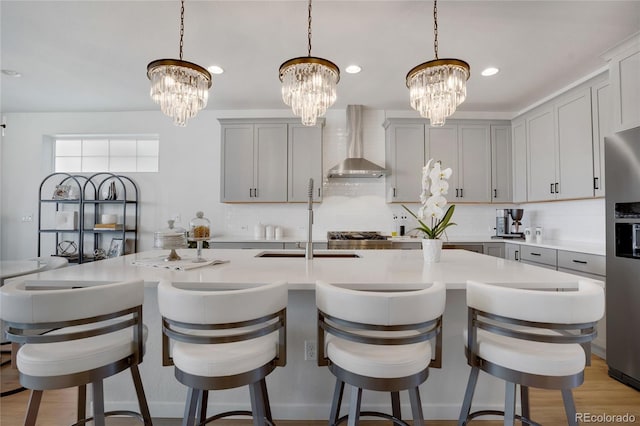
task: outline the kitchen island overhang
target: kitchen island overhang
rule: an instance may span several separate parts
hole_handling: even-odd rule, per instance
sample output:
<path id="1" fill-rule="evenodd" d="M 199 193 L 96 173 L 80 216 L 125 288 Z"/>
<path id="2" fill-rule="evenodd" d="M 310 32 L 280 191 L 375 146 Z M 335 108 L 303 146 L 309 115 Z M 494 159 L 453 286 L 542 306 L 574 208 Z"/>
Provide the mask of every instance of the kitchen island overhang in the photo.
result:
<path id="1" fill-rule="evenodd" d="M 134 266 L 132 262 L 139 259 L 160 258 L 166 251 L 149 251 L 30 275 L 22 278 L 35 285 L 54 284 L 58 282 L 95 284 L 132 279 L 143 279 L 145 283 L 144 323 L 150 328 L 145 357 L 140 369 L 152 416 L 158 418 L 180 418 L 183 414 L 186 389 L 175 380 L 173 368 L 161 366 L 161 323 L 157 303 L 157 283 L 164 278 L 192 287 L 202 286 L 206 283 L 219 283 L 221 288 L 237 288 L 285 280 L 289 285 L 287 366 L 276 371 L 267 380 L 274 419 L 314 420 L 327 419 L 335 379 L 326 368 L 317 366 L 314 360 L 305 360 L 305 341 L 316 342 L 315 281 L 324 280 L 363 290 L 391 290 L 423 288 L 438 280 L 447 285 L 447 302 L 443 323 L 443 369 L 431 369 L 430 376 L 420 389 L 426 419 L 457 419 L 462 401 L 469 370 L 464 353 L 463 329 L 466 325 L 466 301 L 464 287 L 469 279 L 500 285 L 549 290 L 575 288 L 582 277 L 461 250 L 444 250 L 440 264 L 424 264 L 420 250 L 378 250 L 356 251 L 360 258 L 318 258 L 308 261 L 303 258 L 255 258 L 262 250 L 202 250 L 205 258 L 226 260 L 230 263 L 179 271 L 143 266 Z M 134 407 L 135 395 L 128 376 L 119 375 L 105 382 L 105 409 Z M 503 402 L 504 383 L 489 377 L 481 377 L 474 406 L 484 409 L 501 409 Z M 248 408 L 246 390 L 237 389 L 213 393 L 210 401 L 211 411 Z M 386 411 L 389 405 L 387 393 L 365 392 L 363 399 L 363 410 Z M 403 414 L 410 415 L 408 397 L 401 395 Z M 184 258 L 196 258 L 195 250 L 184 249 L 178 252 Z"/>

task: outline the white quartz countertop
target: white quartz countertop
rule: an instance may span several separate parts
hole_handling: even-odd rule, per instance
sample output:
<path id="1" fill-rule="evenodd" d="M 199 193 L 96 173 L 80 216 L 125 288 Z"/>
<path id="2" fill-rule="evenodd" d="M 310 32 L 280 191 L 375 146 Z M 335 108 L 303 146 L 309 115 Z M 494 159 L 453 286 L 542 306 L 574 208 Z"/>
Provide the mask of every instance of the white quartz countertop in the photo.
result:
<path id="1" fill-rule="evenodd" d="M 462 250 L 443 250 L 441 262 L 433 264 L 424 263 L 421 250 L 371 250 L 355 251 L 360 258 L 315 258 L 309 261 L 303 258 L 257 258 L 260 250 L 204 249 L 203 258 L 230 261 L 224 264 L 203 266 L 183 271 L 176 271 L 160 267 L 138 266 L 131 264 L 137 260 L 160 259 L 169 252 L 158 250 L 134 254 L 37 273 L 18 279 L 53 281 L 68 281 L 84 283 L 141 279 L 149 286 L 154 286 L 162 279 L 193 284 L 211 282 L 240 287 L 286 280 L 292 290 L 312 290 L 318 279 L 355 288 L 370 289 L 415 289 L 436 281 L 443 281 L 449 289 L 464 289 L 468 280 L 476 280 L 494 284 L 525 288 L 573 288 L 581 277 L 574 275 Z M 184 249 L 177 252 L 184 259 L 195 259 L 196 249 Z M 338 251 L 315 251 L 334 254 Z"/>

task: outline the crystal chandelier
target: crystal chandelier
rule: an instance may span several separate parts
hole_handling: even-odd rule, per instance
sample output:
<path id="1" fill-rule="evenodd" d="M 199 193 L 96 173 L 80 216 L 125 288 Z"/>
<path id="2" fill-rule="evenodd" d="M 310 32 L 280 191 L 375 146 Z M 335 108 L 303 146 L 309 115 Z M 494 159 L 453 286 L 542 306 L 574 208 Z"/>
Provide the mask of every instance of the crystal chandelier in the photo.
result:
<path id="1" fill-rule="evenodd" d="M 212 84 L 211 74 L 204 68 L 194 63 L 183 61 L 184 11 L 184 0 L 181 0 L 181 14 L 179 59 L 161 59 L 153 61 L 147 65 L 147 75 L 151 82 L 150 96 L 160 107 L 162 112 L 173 119 L 175 125 L 185 127 L 188 119 L 193 117 L 202 109 L 206 107 L 208 99 L 208 91 Z"/>
<path id="2" fill-rule="evenodd" d="M 418 111 L 422 117 L 430 119 L 431 126 L 443 126 L 447 117 L 453 114 L 457 107 L 466 99 L 466 82 L 470 75 L 470 68 L 467 62 L 457 59 L 438 59 L 438 50 L 437 0 L 434 0 L 433 14 L 434 18 L 434 43 L 435 59 L 416 66 L 409 71 L 406 78 L 406 84 L 409 89 L 411 107 Z"/>
<path id="3" fill-rule="evenodd" d="M 340 74 L 339 68 L 331 61 L 321 58 L 311 56 L 311 22 L 312 0 L 308 1 L 308 56 L 289 59 L 280 66 L 279 74 L 282 84 L 282 95 L 284 103 L 292 108 L 293 114 L 300 117 L 303 125 L 312 126 L 316 124 L 317 117 L 324 115 L 326 111 L 336 100 L 336 86 L 339 80 Z"/>

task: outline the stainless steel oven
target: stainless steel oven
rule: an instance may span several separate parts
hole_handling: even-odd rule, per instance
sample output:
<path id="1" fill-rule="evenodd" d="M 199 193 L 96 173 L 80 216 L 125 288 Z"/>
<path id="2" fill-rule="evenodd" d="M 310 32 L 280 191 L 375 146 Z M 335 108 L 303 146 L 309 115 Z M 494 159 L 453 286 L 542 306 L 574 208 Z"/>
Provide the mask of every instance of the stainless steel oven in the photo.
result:
<path id="1" fill-rule="evenodd" d="M 392 241 L 388 240 L 387 237 L 376 231 L 330 231 L 327 233 L 328 249 L 343 249 L 354 250 L 377 249 L 392 249 Z"/>

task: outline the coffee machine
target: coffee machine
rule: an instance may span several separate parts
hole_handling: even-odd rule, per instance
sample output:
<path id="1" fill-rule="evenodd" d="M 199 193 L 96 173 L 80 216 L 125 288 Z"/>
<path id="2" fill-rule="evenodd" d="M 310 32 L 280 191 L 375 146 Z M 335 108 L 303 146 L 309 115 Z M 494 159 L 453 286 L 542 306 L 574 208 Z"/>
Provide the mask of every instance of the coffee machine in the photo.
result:
<path id="1" fill-rule="evenodd" d="M 523 238 L 523 231 L 521 222 L 523 215 L 523 209 L 496 209 L 496 225 L 495 229 L 497 238 Z"/>

